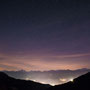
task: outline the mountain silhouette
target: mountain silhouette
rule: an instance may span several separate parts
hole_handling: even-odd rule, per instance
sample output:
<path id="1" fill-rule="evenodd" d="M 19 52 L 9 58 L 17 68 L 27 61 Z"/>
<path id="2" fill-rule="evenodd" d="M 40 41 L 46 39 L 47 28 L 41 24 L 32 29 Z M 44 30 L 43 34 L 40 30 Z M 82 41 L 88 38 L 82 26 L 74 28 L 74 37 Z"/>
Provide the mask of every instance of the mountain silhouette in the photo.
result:
<path id="1" fill-rule="evenodd" d="M 74 80 L 73 82 L 69 82 L 61 85 L 51 86 L 47 84 L 42 84 L 35 82 L 29 80 L 29 81 L 17 79 L 15 79 L 11 77 L 10 77 L 6 74 L 2 72 L 0 72 L 0 90 L 90 90 L 90 72 L 79 77 L 75 79 Z"/>
<path id="2" fill-rule="evenodd" d="M 13 79 L 15 78 L 10 77 L 4 73 L 2 72 L 0 72 L 0 90 L 45 90 L 49 87 L 51 86 L 47 84 L 46 85 L 38 83 L 32 81 L 28 81 L 17 79 Z"/>
<path id="3" fill-rule="evenodd" d="M 35 80 L 38 82 L 43 82 L 53 85 L 51 84 L 56 84 L 57 85 L 61 83 L 61 84 L 65 83 L 69 81 L 69 79 L 73 77 L 74 78 L 76 78 L 86 73 L 90 72 L 90 69 L 85 68 L 74 70 L 72 70 L 66 69 L 68 70 L 56 70 L 42 71 L 44 72 L 40 71 L 27 71 L 23 70 L 17 71 L 1 71 L 3 72 L 10 76 L 11 77 L 18 79 L 19 79 L 27 80 L 28 77 L 28 80 Z M 66 80 L 64 83 L 62 80 L 59 80 L 63 78 L 67 79 Z"/>
<path id="4" fill-rule="evenodd" d="M 90 90 L 90 72 L 86 74 L 79 77 L 75 79 L 71 82 L 66 83 L 61 85 L 57 85 L 49 88 L 48 90 Z"/>

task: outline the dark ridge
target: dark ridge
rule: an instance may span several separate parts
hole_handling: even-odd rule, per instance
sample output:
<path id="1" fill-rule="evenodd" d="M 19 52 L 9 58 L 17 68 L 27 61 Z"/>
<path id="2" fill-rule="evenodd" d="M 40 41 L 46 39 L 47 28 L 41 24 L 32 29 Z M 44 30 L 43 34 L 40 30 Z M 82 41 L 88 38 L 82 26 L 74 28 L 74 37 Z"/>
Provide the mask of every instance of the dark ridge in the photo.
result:
<path id="1" fill-rule="evenodd" d="M 9 76 L 3 72 L 0 72 L 0 80 L 3 76 L 3 78 L 8 78 Z"/>
<path id="2" fill-rule="evenodd" d="M 10 77 L 4 73 L 2 72 L 0 72 L 0 90 L 90 90 L 90 72 L 79 77 L 73 80 L 75 81 L 71 82 L 70 82 L 60 85 L 53 86 L 47 85 L 42 84 L 31 81 L 27 81 L 18 79 L 13 79 L 15 78 Z"/>
<path id="3" fill-rule="evenodd" d="M 69 82 L 61 85 L 57 85 L 53 87 L 51 87 L 47 90 L 90 90 L 90 72 L 86 74 L 79 77 L 75 79 L 74 80 L 73 82 Z"/>
<path id="4" fill-rule="evenodd" d="M 2 72 L 0 72 L 0 90 L 46 90 L 49 86 L 50 88 L 50 85 L 46 85 L 38 83 L 32 81 L 28 81 L 17 79 L 13 79 L 15 78 L 10 77 L 4 73 Z"/>

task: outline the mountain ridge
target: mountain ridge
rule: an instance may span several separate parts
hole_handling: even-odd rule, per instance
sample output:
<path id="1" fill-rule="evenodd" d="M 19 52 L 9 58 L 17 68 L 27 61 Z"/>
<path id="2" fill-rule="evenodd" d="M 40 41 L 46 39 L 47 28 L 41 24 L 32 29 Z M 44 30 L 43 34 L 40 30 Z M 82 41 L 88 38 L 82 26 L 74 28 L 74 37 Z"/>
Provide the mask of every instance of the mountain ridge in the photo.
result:
<path id="1" fill-rule="evenodd" d="M 57 85 L 53 87 L 51 87 L 47 90 L 90 90 L 90 72 L 87 73 L 79 77 L 74 79 L 74 80 L 61 85 Z"/>
<path id="2" fill-rule="evenodd" d="M 28 80 L 29 81 L 25 80 L 15 79 L 11 77 L 10 77 L 6 74 L 2 72 L 0 72 L 0 90 L 37 90 L 35 89 L 40 90 L 47 90 L 45 89 L 51 86 L 47 84 L 46 85 L 38 83 L 39 82 L 36 82 Z"/>
<path id="3" fill-rule="evenodd" d="M 61 85 L 49 86 L 51 85 L 42 84 L 35 82 L 29 80 L 29 81 L 17 79 L 10 77 L 6 74 L 4 72 L 0 72 L 0 90 L 90 90 L 90 72 L 87 73 L 79 77 L 74 79 L 74 80 Z"/>
<path id="4" fill-rule="evenodd" d="M 70 81 L 71 77 L 72 79 L 75 78 L 76 78 L 88 72 L 90 72 L 90 69 L 82 68 L 84 69 L 71 70 L 67 69 L 69 70 L 57 70 L 43 71 L 23 71 L 25 70 L 17 71 L 2 71 L 4 72 L 11 77 L 18 79 L 29 80 L 40 82 L 42 83 L 43 82 L 47 84 L 52 84 L 50 85 L 55 84 L 56 85 L 66 83 L 66 82 Z M 62 81 L 62 79 L 66 79 L 65 83 L 64 81 Z"/>

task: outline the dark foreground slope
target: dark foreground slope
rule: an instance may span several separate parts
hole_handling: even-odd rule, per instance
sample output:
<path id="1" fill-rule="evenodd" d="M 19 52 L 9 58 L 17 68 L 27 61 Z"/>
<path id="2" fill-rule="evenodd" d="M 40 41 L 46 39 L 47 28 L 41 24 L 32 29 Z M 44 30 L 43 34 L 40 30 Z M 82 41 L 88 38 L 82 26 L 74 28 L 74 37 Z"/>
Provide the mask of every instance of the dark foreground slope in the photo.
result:
<path id="1" fill-rule="evenodd" d="M 73 82 L 69 82 L 62 85 L 58 85 L 53 87 L 51 87 L 47 90 L 90 90 L 90 73 L 88 73 L 86 74 L 81 76 L 75 79 L 74 80 Z"/>
<path id="2" fill-rule="evenodd" d="M 17 79 L 12 78 L 5 74 L 6 73 L 0 72 L 0 90 L 45 90 L 49 87 L 51 87 L 49 85 L 45 85 L 31 81 L 28 81 Z"/>
<path id="3" fill-rule="evenodd" d="M 12 78 L 5 74 L 6 73 L 0 72 L 0 90 L 90 90 L 90 73 L 88 73 L 79 77 L 75 79 L 74 80 L 73 82 L 69 82 L 62 85 L 58 85 L 56 86 L 50 87 L 50 85 L 45 85 L 31 81 L 28 81 L 17 79 Z"/>

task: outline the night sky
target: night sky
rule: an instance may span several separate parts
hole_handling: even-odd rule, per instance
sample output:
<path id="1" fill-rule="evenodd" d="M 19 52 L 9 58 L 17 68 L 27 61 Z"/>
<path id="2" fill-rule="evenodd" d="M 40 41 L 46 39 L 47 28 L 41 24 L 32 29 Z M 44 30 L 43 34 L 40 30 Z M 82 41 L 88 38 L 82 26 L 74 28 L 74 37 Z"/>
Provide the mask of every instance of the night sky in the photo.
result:
<path id="1" fill-rule="evenodd" d="M 0 70 L 22 70 L 20 69 L 27 70 L 49 70 L 66 69 L 70 69 L 72 70 L 82 68 L 90 68 L 90 4 L 89 0 L 27 0 L 29 1 L 23 0 L 2 0 L 4 1 L 0 1 Z"/>

